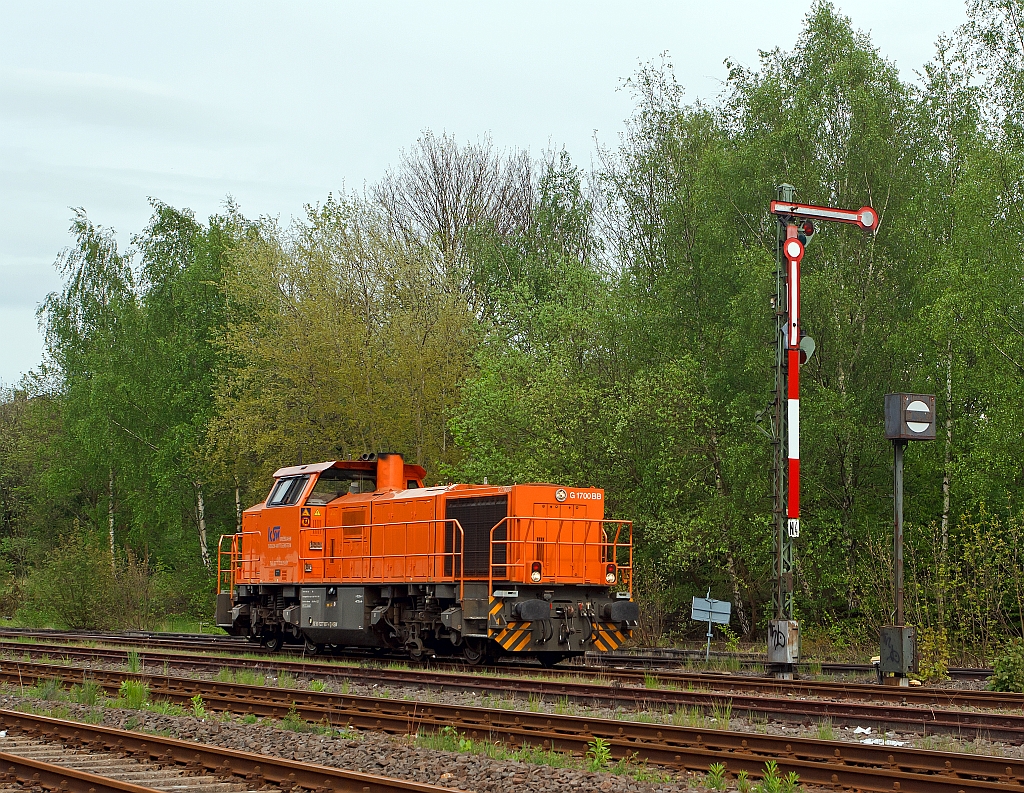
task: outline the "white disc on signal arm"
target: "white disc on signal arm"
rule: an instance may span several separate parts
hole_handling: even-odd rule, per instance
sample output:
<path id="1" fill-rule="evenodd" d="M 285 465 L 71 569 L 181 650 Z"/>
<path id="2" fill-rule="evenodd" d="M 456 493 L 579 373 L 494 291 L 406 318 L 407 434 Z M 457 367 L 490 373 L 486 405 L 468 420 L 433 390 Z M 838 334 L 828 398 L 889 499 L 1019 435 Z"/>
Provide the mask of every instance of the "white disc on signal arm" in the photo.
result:
<path id="1" fill-rule="evenodd" d="M 915 400 L 908 405 L 906 409 L 908 413 L 912 411 L 919 412 L 930 413 L 930 409 L 927 404 L 920 400 Z M 925 432 L 930 427 L 930 422 L 908 421 L 907 425 L 910 430 L 917 433 Z"/>

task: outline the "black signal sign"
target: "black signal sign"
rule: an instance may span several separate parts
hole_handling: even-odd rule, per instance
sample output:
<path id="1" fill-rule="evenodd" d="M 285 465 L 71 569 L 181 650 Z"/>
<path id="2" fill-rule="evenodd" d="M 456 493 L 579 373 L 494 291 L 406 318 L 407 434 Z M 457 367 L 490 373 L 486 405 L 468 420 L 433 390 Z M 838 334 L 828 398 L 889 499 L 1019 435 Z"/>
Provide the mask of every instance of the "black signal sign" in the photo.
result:
<path id="1" fill-rule="evenodd" d="M 934 440 L 936 436 L 936 397 L 932 395 L 898 393 L 885 395 L 885 433 L 888 440 Z"/>

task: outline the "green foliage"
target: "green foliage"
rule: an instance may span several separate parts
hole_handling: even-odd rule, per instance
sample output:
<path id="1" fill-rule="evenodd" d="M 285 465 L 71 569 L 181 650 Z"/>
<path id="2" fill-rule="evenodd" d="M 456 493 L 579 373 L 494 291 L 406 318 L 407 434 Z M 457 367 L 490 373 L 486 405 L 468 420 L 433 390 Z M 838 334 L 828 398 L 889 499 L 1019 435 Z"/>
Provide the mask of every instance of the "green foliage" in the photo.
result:
<path id="1" fill-rule="evenodd" d="M 70 692 L 70 696 L 73 701 L 79 704 L 89 706 L 93 706 L 97 705 L 103 696 L 103 690 L 95 680 L 90 679 L 86 679 L 79 685 L 73 686 Z"/>
<path id="2" fill-rule="evenodd" d="M 137 710 L 146 707 L 149 702 L 150 693 L 148 685 L 145 682 L 136 680 L 124 680 L 119 689 L 119 695 L 124 707 Z"/>
<path id="3" fill-rule="evenodd" d="M 1007 643 L 993 665 L 993 674 L 989 680 L 988 687 L 992 690 L 1001 691 L 1024 692 L 1024 641 L 1020 638 L 1014 638 Z"/>
<path id="4" fill-rule="evenodd" d="M 919 674 L 925 681 L 936 682 L 949 679 L 949 652 L 948 639 L 944 629 L 936 628 L 923 628 L 919 630 L 918 645 L 918 651 L 920 656 L 919 667 Z"/>
<path id="5" fill-rule="evenodd" d="M 192 715 L 197 719 L 201 720 L 206 718 L 208 714 L 205 707 L 201 694 L 196 694 L 190 699 L 191 705 Z"/>
<path id="6" fill-rule="evenodd" d="M 587 743 L 587 747 L 586 756 L 589 770 L 594 771 L 604 770 L 608 765 L 611 758 L 611 748 L 607 741 L 599 737 L 596 737 Z"/>
<path id="7" fill-rule="evenodd" d="M 724 763 L 712 763 L 709 767 L 705 782 L 706 786 L 713 790 L 724 790 L 726 787 L 726 768 Z"/>
<path id="8" fill-rule="evenodd" d="M 141 659 L 138 651 L 130 650 L 126 654 L 126 669 L 129 674 L 139 674 L 141 671 Z"/>
<path id="9" fill-rule="evenodd" d="M 880 428 L 882 396 L 896 390 L 938 394 L 939 439 L 913 447 L 907 458 L 907 601 L 930 657 L 927 675 L 938 678 L 954 656 L 976 652 L 982 662 L 1010 636 L 1024 635 L 1024 523 L 1019 460 L 1024 404 L 1024 193 L 1011 187 L 1024 182 L 1024 62 L 1010 24 L 1020 1 L 970 3 L 968 25 L 939 41 L 917 84 L 905 83 L 891 62 L 828 1 L 813 4 L 794 43 L 766 43 L 755 67 L 731 63 L 724 95 L 716 103 L 689 102 L 668 61 L 644 67 L 627 82 L 635 103 L 623 137 L 588 175 L 563 151 L 540 161 L 426 133 L 381 181 L 360 195 L 329 196 L 286 229 L 270 219 L 247 220 L 233 204 L 205 221 L 154 200 L 150 222 L 127 247 L 77 209 L 70 246 L 56 261 L 63 283 L 41 308 L 47 363 L 18 386 L 0 393 L 0 614 L 65 627 L 147 627 L 171 616 L 206 619 L 212 610 L 213 537 L 237 528 L 236 508 L 260 501 L 272 470 L 297 459 L 329 459 L 389 448 L 425 465 L 432 480 L 547 481 L 603 487 L 608 516 L 634 520 L 638 641 L 655 645 L 688 628 L 685 606 L 708 588 L 733 602 L 735 622 L 724 631 L 729 650 L 764 627 L 772 580 L 768 415 L 772 359 L 775 221 L 765 211 L 778 183 L 793 183 L 807 203 L 877 207 L 883 220 L 876 235 L 830 224 L 819 228 L 802 266 L 803 324 L 820 350 L 801 370 L 805 532 L 797 545 L 796 592 L 798 616 L 837 652 L 851 652 L 891 616 L 890 451 Z"/>
<path id="10" fill-rule="evenodd" d="M 761 781 L 753 786 L 754 793 L 792 793 L 799 789 L 799 776 L 794 772 L 789 772 L 784 778 L 779 774 L 777 762 L 773 760 L 765 762 L 765 769 Z"/>

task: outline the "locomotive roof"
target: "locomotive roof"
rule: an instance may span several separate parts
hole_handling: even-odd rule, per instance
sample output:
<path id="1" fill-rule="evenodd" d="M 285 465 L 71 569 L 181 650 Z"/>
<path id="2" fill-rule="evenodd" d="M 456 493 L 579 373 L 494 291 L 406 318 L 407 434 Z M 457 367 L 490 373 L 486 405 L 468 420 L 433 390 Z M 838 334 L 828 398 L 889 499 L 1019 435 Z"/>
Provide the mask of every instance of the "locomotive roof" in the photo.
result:
<path id="1" fill-rule="evenodd" d="M 377 461 L 345 460 L 335 460 L 303 465 L 292 466 L 281 468 L 274 472 L 274 478 L 304 474 L 318 473 L 333 468 L 354 470 L 377 471 Z M 414 478 L 422 480 L 426 476 L 426 471 L 422 466 L 404 463 L 404 470 Z"/>

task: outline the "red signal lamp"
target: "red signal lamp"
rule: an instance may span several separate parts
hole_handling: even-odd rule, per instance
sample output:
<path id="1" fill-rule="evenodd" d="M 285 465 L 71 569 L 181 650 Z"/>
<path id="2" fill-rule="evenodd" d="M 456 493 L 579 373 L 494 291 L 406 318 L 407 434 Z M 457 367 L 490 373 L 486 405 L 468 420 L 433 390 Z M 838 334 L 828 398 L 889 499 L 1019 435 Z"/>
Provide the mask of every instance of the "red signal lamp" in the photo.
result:
<path id="1" fill-rule="evenodd" d="M 617 576 L 616 569 L 616 564 L 611 563 L 606 566 L 606 574 L 605 579 L 607 584 L 615 584 Z"/>
<path id="2" fill-rule="evenodd" d="M 540 583 L 542 576 L 542 564 L 538 561 L 534 561 L 531 566 L 531 581 L 535 583 Z"/>

